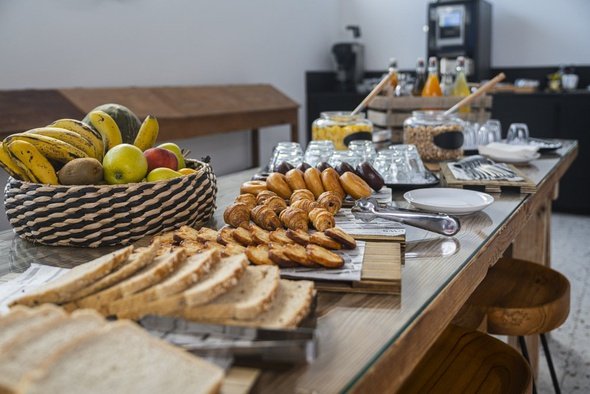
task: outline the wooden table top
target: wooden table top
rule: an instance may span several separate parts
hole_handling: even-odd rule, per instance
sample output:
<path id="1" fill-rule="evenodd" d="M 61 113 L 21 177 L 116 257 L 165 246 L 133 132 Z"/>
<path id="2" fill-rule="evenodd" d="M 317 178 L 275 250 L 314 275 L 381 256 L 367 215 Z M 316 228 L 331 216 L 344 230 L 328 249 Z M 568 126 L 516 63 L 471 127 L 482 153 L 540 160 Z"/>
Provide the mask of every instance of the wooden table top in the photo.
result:
<path id="1" fill-rule="evenodd" d="M 489 266 L 494 264 L 525 224 L 541 201 L 551 196 L 557 183 L 577 154 L 577 142 L 565 141 L 563 147 L 556 153 L 544 155 L 521 169 L 538 184 L 538 192 L 533 195 L 507 194 L 494 194 L 495 202 L 481 212 L 461 218 L 462 229 L 455 237 L 447 238 L 413 228 L 407 228 L 407 247 L 406 262 L 402 272 L 401 296 L 319 293 L 317 310 L 318 320 L 319 356 L 312 364 L 295 367 L 286 371 L 266 371 L 262 373 L 256 388 L 261 392 L 327 393 L 342 391 L 363 392 L 386 392 L 397 388 L 457 312 L 476 286 L 481 282 Z M 33 262 L 66 266 L 77 264 L 106 253 L 108 249 L 92 250 L 35 246 L 14 236 L 11 231 L 0 232 L 0 276 L 9 272 L 22 272 Z M 239 191 L 239 185 L 250 177 L 252 170 L 219 177 L 218 207 L 212 225 L 221 226 L 224 207 L 231 203 Z M 394 201 L 401 207 L 408 207 L 400 193 L 394 193 Z"/>

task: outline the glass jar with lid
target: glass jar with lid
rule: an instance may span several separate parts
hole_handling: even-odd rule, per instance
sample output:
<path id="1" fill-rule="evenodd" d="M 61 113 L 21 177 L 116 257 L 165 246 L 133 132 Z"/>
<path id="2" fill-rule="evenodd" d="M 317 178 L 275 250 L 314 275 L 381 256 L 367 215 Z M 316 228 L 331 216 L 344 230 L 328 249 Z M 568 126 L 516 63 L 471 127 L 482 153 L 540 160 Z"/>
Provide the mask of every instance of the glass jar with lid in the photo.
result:
<path id="1" fill-rule="evenodd" d="M 461 157 L 463 154 L 462 148 L 464 140 L 463 131 L 463 123 L 460 119 L 453 115 L 445 115 L 443 111 L 413 111 L 412 116 L 404 121 L 404 133 L 403 138 L 405 144 L 411 144 L 415 145 L 423 161 L 434 161 L 455 160 Z"/>
<path id="2" fill-rule="evenodd" d="M 312 140 L 329 140 L 333 142 L 336 150 L 345 150 L 350 141 L 359 139 L 372 140 L 373 124 L 362 114 L 353 115 L 349 112 L 322 112 L 319 118 L 314 121 L 312 125 Z"/>

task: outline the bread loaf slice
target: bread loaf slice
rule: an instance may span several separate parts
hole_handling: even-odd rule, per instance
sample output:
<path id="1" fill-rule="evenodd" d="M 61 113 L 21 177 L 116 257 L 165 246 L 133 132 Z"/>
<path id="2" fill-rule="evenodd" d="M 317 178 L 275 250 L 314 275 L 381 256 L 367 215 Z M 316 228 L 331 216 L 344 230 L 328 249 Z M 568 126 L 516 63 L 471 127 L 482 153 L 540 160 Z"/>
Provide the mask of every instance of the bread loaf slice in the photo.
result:
<path id="1" fill-rule="evenodd" d="M 108 325 L 97 333 L 93 333 L 71 342 L 53 355 L 47 358 L 40 367 L 27 374 L 19 389 L 21 393 L 34 394 L 46 394 L 50 393 L 75 394 L 82 392 L 86 394 L 151 393 L 187 394 L 204 393 L 214 393 L 219 390 L 224 374 L 220 368 L 152 336 L 134 324 L 128 321 L 119 321 Z"/>
<path id="2" fill-rule="evenodd" d="M 305 316 L 309 313 L 315 292 L 314 287 L 314 283 L 310 281 L 294 281 L 281 279 L 277 293 L 269 309 L 254 319 L 250 320 L 244 320 L 228 319 L 217 322 L 221 324 L 270 328 L 272 329 L 285 328 L 293 328 L 297 326 Z"/>
<path id="3" fill-rule="evenodd" d="M 130 256 L 125 263 L 116 270 L 107 275 L 90 285 L 80 290 L 74 294 L 73 299 L 79 299 L 98 292 L 119 282 L 129 277 L 137 272 L 153 261 L 159 248 L 160 243 L 157 237 L 148 247 L 136 249 Z"/>
<path id="4" fill-rule="evenodd" d="M 190 257 L 171 275 L 162 282 L 133 295 L 117 300 L 108 306 L 109 313 L 121 317 L 125 317 L 125 311 L 129 310 L 131 311 L 148 302 L 163 298 L 181 292 L 195 283 L 208 271 L 212 264 L 218 263 L 220 259 L 220 252 L 217 250 L 210 250 Z"/>
<path id="5" fill-rule="evenodd" d="M 40 287 L 18 299 L 13 302 L 12 305 L 20 304 L 22 305 L 33 306 L 45 303 L 64 303 L 72 300 L 75 293 L 80 290 L 102 278 L 125 262 L 133 250 L 133 246 L 129 246 L 84 264 L 75 267 L 57 279 Z"/>
<path id="6" fill-rule="evenodd" d="M 108 312 L 107 305 L 112 302 L 123 297 L 140 291 L 161 281 L 172 273 L 185 259 L 185 254 L 184 249 L 180 248 L 176 250 L 158 257 L 149 265 L 131 277 L 121 282 L 102 291 L 74 302 L 78 308 L 93 308 L 104 314 Z"/>
<path id="7" fill-rule="evenodd" d="M 30 314 L 23 314 L 17 310 L 17 317 L 12 319 L 10 313 L 4 318 L 2 320 L 6 319 L 0 330 L 0 349 L 7 344 L 16 339 L 20 335 L 27 332 L 26 331 L 35 329 L 53 321 L 62 320 L 68 316 L 63 309 L 51 304 L 46 304 L 31 310 Z"/>
<path id="8" fill-rule="evenodd" d="M 70 318 L 58 319 L 33 329 L 26 329 L 15 339 L 0 348 L 0 393 L 17 391 L 19 383 L 27 372 L 39 366 L 45 358 L 49 357 L 66 344 L 92 332 L 98 332 L 99 328 L 107 324 L 106 320 L 95 311 L 86 309 L 74 312 Z"/>
<path id="9" fill-rule="evenodd" d="M 185 291 L 165 298 L 144 304 L 136 310 L 127 312 L 126 317 L 136 319 L 149 314 L 162 315 L 173 315 L 180 311 L 188 306 L 192 306 L 206 304 L 218 296 L 226 292 L 238 283 L 238 281 L 243 274 L 248 264 L 245 254 L 240 254 L 220 259 L 219 263 L 214 265 L 211 270 L 196 283 Z"/>
<path id="10" fill-rule="evenodd" d="M 206 321 L 213 321 L 221 319 L 231 319 L 244 320 L 253 319 L 263 312 L 268 310 L 278 289 L 280 281 L 279 269 L 275 266 L 249 266 L 246 270 L 236 286 L 231 289 L 226 293 L 218 297 L 210 303 L 205 305 L 184 308 L 181 315 L 189 320 Z"/>

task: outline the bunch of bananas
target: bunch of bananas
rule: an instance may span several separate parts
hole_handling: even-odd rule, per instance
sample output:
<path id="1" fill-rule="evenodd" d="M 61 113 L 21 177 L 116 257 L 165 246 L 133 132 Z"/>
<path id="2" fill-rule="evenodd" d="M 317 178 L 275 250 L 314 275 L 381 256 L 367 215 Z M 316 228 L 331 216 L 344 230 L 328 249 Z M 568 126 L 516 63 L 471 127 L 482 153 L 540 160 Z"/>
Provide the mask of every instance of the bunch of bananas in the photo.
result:
<path id="1" fill-rule="evenodd" d="M 24 181 L 54 185 L 59 183 L 56 169 L 72 160 L 82 158 L 93 158 L 102 163 L 103 158 L 107 151 L 117 145 L 122 143 L 121 133 L 117 124 L 111 116 L 103 111 L 94 111 L 89 114 L 91 126 L 78 120 L 72 119 L 59 119 L 47 126 L 33 129 L 20 133 L 10 135 L 0 142 L 0 166 L 13 177 Z M 155 117 L 149 115 L 143 122 L 133 144 L 143 151 L 153 146 L 156 140 L 159 129 L 158 123 Z"/>

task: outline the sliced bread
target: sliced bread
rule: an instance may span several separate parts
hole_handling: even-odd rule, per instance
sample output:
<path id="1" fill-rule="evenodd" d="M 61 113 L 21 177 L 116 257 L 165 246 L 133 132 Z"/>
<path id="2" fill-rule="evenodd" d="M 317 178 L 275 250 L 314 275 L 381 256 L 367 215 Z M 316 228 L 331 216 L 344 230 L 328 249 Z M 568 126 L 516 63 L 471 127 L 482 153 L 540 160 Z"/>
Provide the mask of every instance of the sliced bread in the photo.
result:
<path id="1" fill-rule="evenodd" d="M 10 314 L 6 315 L 7 322 L 1 327 L 0 334 L 0 349 L 7 344 L 13 341 L 20 335 L 28 330 L 32 330 L 42 326 L 53 321 L 66 319 L 67 315 L 63 309 L 51 304 L 46 304 L 32 310 L 31 313 L 23 315 L 17 310 L 18 318 L 10 318 Z"/>
<path id="2" fill-rule="evenodd" d="M 40 287 L 18 299 L 13 302 L 12 305 L 20 304 L 22 305 L 33 306 L 45 303 L 63 303 L 73 300 L 72 296 L 81 289 L 95 282 L 105 276 L 125 262 L 133 250 L 133 246 L 129 246 L 84 264 L 75 267 L 57 279 Z"/>
<path id="3" fill-rule="evenodd" d="M 159 238 L 155 238 L 153 242 L 147 247 L 138 249 L 134 251 L 124 264 L 117 269 L 89 286 L 82 289 L 74 294 L 73 299 L 79 299 L 98 292 L 117 283 L 129 277 L 145 267 L 153 261 L 160 246 Z"/>
<path id="4" fill-rule="evenodd" d="M 121 393 L 164 393 L 177 394 L 214 393 L 219 390 L 224 375 L 222 369 L 152 336 L 131 322 L 119 321 L 108 325 L 97 333 L 93 333 L 71 342 L 46 360 L 40 367 L 27 374 L 20 388 L 20 392 L 31 394 L 44 393 L 76 394 L 82 391 L 87 394 L 102 393 L 116 394 Z"/>
<path id="5" fill-rule="evenodd" d="M 269 309 L 254 319 L 250 320 L 244 320 L 228 319 L 217 322 L 220 324 L 259 327 L 275 329 L 282 328 L 295 328 L 309 312 L 315 292 L 314 287 L 314 283 L 310 281 L 293 281 L 281 279 L 277 293 Z"/>
<path id="6" fill-rule="evenodd" d="M 16 392 L 19 383 L 25 374 L 41 364 L 43 360 L 66 344 L 92 332 L 97 332 L 99 328 L 107 324 L 106 320 L 95 311 L 86 309 L 75 312 L 68 318 L 53 320 L 36 328 L 23 330 L 21 334 L 11 342 L 0 348 L 0 393 L 9 392 Z"/>
<path id="7" fill-rule="evenodd" d="M 136 309 L 133 306 L 140 305 L 181 292 L 195 283 L 208 271 L 212 265 L 218 263 L 220 259 L 220 253 L 216 250 L 211 250 L 191 256 L 171 275 L 163 281 L 138 293 L 125 297 L 114 302 L 108 306 L 109 314 L 113 314 L 122 317 L 125 315 L 124 311 Z"/>
<path id="8" fill-rule="evenodd" d="M 126 317 L 135 319 L 149 314 L 162 315 L 173 315 L 180 311 L 188 306 L 202 305 L 207 303 L 236 285 L 243 274 L 248 264 L 248 260 L 244 254 L 224 258 L 217 264 L 195 284 L 183 292 L 158 300 L 141 305 L 141 307 L 132 311 L 126 311 Z"/>
<path id="9" fill-rule="evenodd" d="M 160 282 L 174 272 L 174 271 L 185 259 L 185 254 L 184 249 L 180 248 L 176 250 L 158 257 L 150 264 L 134 275 L 129 278 L 102 291 L 74 302 L 78 308 L 93 308 L 104 314 L 108 312 L 107 305 L 116 300 L 128 295 L 133 294 Z"/>
<path id="10" fill-rule="evenodd" d="M 226 293 L 218 297 L 210 303 L 205 305 L 189 307 L 185 308 L 181 313 L 183 317 L 191 320 L 206 321 L 210 320 L 229 319 L 246 320 L 253 319 L 263 312 L 268 310 L 278 289 L 280 280 L 279 269 L 275 266 L 250 266 L 246 270 L 236 286 L 231 289 Z"/>

